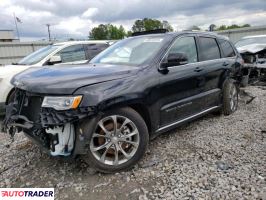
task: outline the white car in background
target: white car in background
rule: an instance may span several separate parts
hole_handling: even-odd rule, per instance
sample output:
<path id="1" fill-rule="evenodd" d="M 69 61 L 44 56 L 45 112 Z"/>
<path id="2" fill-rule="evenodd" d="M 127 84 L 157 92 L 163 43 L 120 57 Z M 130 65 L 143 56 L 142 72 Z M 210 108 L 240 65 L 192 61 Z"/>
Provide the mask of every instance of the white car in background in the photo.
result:
<path id="1" fill-rule="evenodd" d="M 13 98 L 13 94 L 14 88 L 10 83 L 11 79 L 17 74 L 31 67 L 38 67 L 47 65 L 70 64 L 84 64 L 90 60 L 99 53 L 111 45 L 114 41 L 74 41 L 51 44 L 32 53 L 21 60 L 17 63 L 12 65 L 7 65 L 3 67 L 0 67 L 0 114 L 3 114 L 5 111 L 5 105 Z"/>

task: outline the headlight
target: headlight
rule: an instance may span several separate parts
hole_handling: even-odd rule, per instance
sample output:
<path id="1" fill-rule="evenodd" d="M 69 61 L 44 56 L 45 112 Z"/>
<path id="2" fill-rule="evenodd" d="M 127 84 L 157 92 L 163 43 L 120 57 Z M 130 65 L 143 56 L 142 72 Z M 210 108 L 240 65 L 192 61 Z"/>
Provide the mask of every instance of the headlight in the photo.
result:
<path id="1" fill-rule="evenodd" d="M 56 110 L 61 110 L 76 109 L 79 105 L 82 99 L 82 96 L 64 96 L 60 97 L 46 96 L 43 101 L 42 106 L 42 107 L 53 108 Z"/>

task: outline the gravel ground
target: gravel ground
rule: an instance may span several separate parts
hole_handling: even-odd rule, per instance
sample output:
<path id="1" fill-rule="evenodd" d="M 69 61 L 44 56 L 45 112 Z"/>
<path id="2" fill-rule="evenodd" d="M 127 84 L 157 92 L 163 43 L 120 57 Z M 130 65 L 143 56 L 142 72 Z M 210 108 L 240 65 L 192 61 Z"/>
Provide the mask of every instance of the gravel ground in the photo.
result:
<path id="1" fill-rule="evenodd" d="M 0 187 L 54 187 L 56 192 L 56 199 L 138 199 L 142 200 L 149 199 L 248 199 L 266 199 L 266 86 L 251 86 L 244 89 L 240 98 L 240 104 L 237 112 L 229 116 L 211 114 L 205 117 L 162 135 L 150 142 L 149 149 L 143 160 L 130 171 L 108 175 L 96 172 L 80 160 L 76 161 L 50 157 L 43 153 L 22 134 L 17 134 L 14 142 L 7 149 L 7 136 L 0 132 Z M 251 102 L 247 93 L 255 97 Z"/>

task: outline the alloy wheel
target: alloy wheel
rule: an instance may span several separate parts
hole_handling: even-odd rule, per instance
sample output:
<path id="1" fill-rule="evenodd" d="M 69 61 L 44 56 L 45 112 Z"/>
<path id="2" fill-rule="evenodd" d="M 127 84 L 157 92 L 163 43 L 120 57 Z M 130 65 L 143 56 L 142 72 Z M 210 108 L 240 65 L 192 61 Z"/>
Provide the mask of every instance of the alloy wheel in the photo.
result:
<path id="1" fill-rule="evenodd" d="M 118 115 L 112 115 L 102 119 L 98 122 L 90 143 L 90 150 L 94 157 L 103 164 L 116 166 L 126 162 L 132 158 L 135 154 L 138 148 L 140 141 L 140 137 L 139 132 L 135 124 L 131 120 L 126 117 Z"/>

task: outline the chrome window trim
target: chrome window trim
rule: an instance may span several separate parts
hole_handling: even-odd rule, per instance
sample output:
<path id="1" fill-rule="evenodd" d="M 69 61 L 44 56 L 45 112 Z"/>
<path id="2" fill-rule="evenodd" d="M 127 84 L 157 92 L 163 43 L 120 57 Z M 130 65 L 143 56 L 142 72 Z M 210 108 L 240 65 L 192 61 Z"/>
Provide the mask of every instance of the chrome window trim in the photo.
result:
<path id="1" fill-rule="evenodd" d="M 196 43 L 196 39 L 197 35 L 193 35 L 190 34 L 186 35 L 182 35 L 174 39 L 173 43 L 171 44 L 162 58 L 159 62 L 159 65 L 158 70 L 164 70 L 160 68 L 161 65 L 163 60 L 168 53 L 171 48 L 174 44 L 177 39 L 184 37 L 194 37 L 195 43 Z M 172 66 L 168 68 L 173 68 L 189 65 L 193 65 L 195 64 L 207 62 L 220 60 L 223 59 L 230 59 L 237 58 L 237 53 L 235 56 L 231 57 L 222 57 L 222 55 L 219 56 L 221 56 L 221 57 L 217 59 L 208 60 L 193 62 L 195 63 L 189 63 L 182 65 Z M 220 53 L 221 54 L 221 50 L 218 43 L 217 42 L 217 41 L 216 42 L 219 49 Z M 215 37 L 211 37 L 211 36 L 209 37 L 214 39 L 217 40 L 218 39 Z M 198 51 L 197 44 L 196 44 L 197 54 L 198 56 Z M 204 36 L 207 37 L 209 36 Z M 199 58 L 198 59 L 199 61 Z"/>

